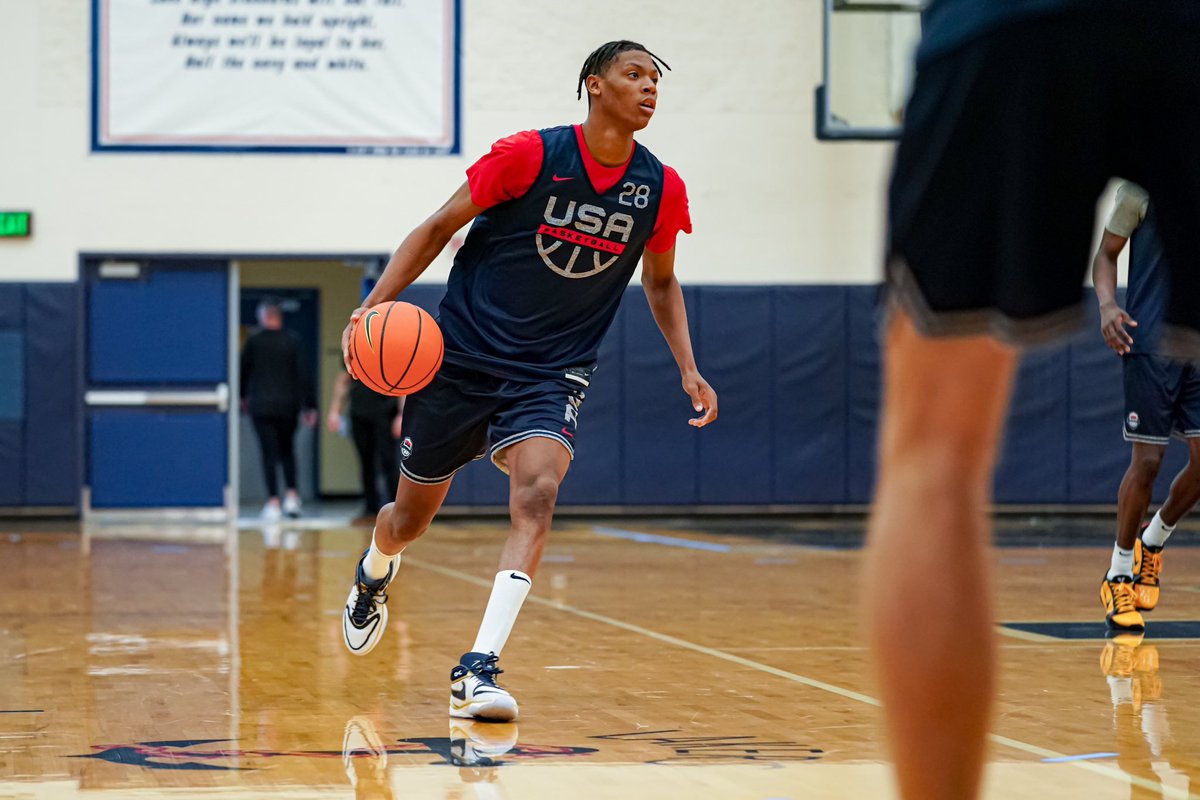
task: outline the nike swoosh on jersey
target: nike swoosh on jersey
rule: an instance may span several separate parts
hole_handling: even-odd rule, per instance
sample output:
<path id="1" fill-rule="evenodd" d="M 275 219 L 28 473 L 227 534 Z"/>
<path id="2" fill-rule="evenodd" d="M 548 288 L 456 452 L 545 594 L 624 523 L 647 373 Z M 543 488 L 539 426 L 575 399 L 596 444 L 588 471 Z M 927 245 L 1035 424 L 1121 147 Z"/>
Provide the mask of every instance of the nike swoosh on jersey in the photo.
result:
<path id="1" fill-rule="evenodd" d="M 560 182 L 572 180 L 574 179 L 574 176 L 561 177 L 556 174 L 552 176 L 552 180 L 556 182 Z"/>

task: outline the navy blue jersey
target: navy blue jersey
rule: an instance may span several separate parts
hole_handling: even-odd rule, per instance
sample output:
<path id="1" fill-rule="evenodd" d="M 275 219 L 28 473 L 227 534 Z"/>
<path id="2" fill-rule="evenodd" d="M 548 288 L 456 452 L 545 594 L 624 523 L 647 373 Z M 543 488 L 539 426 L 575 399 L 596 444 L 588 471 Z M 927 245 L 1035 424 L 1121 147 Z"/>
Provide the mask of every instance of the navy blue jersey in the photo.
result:
<path id="1" fill-rule="evenodd" d="M 1135 353 L 1157 353 L 1162 324 L 1166 309 L 1170 275 L 1164 257 L 1163 247 L 1158 235 L 1153 202 L 1151 202 L 1142 221 L 1131 236 L 1128 282 L 1125 309 L 1138 326 L 1129 330 L 1134 342 L 1130 350 Z"/>
<path id="2" fill-rule="evenodd" d="M 453 264 L 439 318 L 446 345 L 445 361 L 502 377 L 533 378 L 561 375 L 568 368 L 594 366 L 597 353 L 655 225 L 663 186 L 664 166 L 645 148 L 638 144 L 622 178 L 606 193 L 598 193 L 590 182 L 573 126 L 540 130 L 544 151 L 540 172 L 526 194 L 488 209 L 476 218 Z"/>

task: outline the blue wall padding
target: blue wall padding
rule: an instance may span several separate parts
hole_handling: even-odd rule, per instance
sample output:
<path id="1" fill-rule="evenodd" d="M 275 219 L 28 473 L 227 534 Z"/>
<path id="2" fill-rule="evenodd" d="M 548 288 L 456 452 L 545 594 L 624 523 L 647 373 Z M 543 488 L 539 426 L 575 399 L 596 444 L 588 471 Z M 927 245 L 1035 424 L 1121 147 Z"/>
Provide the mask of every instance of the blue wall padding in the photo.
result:
<path id="1" fill-rule="evenodd" d="M 1118 487 L 1129 460 L 1129 446 L 1122 439 L 1124 407 L 1121 358 L 1100 342 L 1098 314 L 1088 306 L 1096 323 L 1073 338 L 1068 346 L 1069 360 L 1068 425 L 1064 445 L 1068 458 L 1068 474 L 1067 501 L 1077 503 L 1115 502 Z"/>
<path id="2" fill-rule="evenodd" d="M 868 503 L 873 492 L 876 458 L 876 440 L 880 406 L 881 378 L 880 332 L 882 323 L 879 306 L 879 288 L 872 286 L 856 286 L 846 288 L 847 325 L 839 337 L 833 332 L 824 342 L 848 362 L 848 386 L 846 410 L 848 425 L 845 448 L 847 463 L 847 489 L 842 502 L 856 504 Z M 832 287 L 812 287 L 813 291 L 823 294 L 828 293 Z"/>
<path id="3" fill-rule="evenodd" d="M 849 373 L 845 347 L 830 347 L 830 339 L 843 337 L 847 326 L 846 287 L 831 287 L 829 292 L 813 292 L 804 287 L 778 287 L 768 294 L 758 289 L 749 291 L 771 298 L 771 321 L 760 336 L 772 355 L 772 363 L 756 373 L 740 376 L 741 389 L 769 403 L 770 414 L 749 421 L 768 441 L 765 459 L 753 452 L 743 452 L 742 457 L 749 459 L 749 474 L 760 474 L 764 468 L 769 469 L 770 503 L 844 503 L 847 484 L 848 387 Z M 722 397 L 722 416 L 703 436 L 719 432 L 736 447 L 740 430 L 724 428 L 727 420 L 743 418 L 737 407 L 738 397 L 720 370 L 713 372 L 711 358 L 716 351 L 732 349 L 718 337 L 712 337 L 704 346 L 702 367 Z M 737 485 L 726 486 L 727 497 L 737 491 Z M 726 475 L 728 484 L 737 476 Z"/>
<path id="4" fill-rule="evenodd" d="M 142 409 L 91 409 L 87 415 L 90 441 L 88 471 L 92 493 L 92 505 L 96 508 L 131 508 L 153 506 L 218 507 L 223 505 L 227 468 L 227 415 L 214 411 L 174 411 L 152 412 Z"/>
<path id="5" fill-rule="evenodd" d="M 21 421 L 0 421 L 0 506 L 24 506 L 24 477 L 23 438 L 24 426 Z"/>
<path id="6" fill-rule="evenodd" d="M 9 422 L 19 422 L 24 418 L 26 402 L 26 354 L 25 331 L 20 329 L 0 329 L 0 421 Z"/>
<path id="7" fill-rule="evenodd" d="M 721 394 L 721 420 L 701 432 L 685 425 L 691 409 L 679 386 L 677 369 L 647 307 L 642 289 L 633 285 L 602 348 L 600 364 L 581 414 L 576 459 L 559 495 L 563 505 L 778 504 L 868 504 L 874 486 L 881 385 L 881 312 L 878 286 L 689 287 L 685 291 L 695 350 L 702 372 Z M 1120 439 L 1122 401 L 1119 360 L 1105 348 L 1092 325 L 1061 345 L 1029 351 L 1019 372 L 997 471 L 996 500 L 1002 503 L 1112 503 L 1128 459 L 1128 446 Z M 452 504 L 506 506 L 508 481 L 485 460 L 460 471 L 447 501 Z M 1185 448 L 1171 447 L 1155 495 L 1160 500 L 1184 458 Z M 403 298 L 433 310 L 444 291 L 439 286 L 414 286 Z"/>
<path id="8" fill-rule="evenodd" d="M 703 368 L 706 379 L 722 376 L 718 390 L 722 412 L 717 423 L 703 430 L 686 428 L 699 451 L 693 470 L 698 473 L 698 495 L 708 502 L 728 504 L 767 504 L 773 502 L 772 469 L 775 438 L 773 393 L 763 392 L 764 380 L 775 373 L 773 338 L 773 295 L 751 287 L 712 287 L 696 294 L 700 325 L 694 336 L 697 352 L 704 354 Z M 673 405 L 683 405 L 687 417 L 700 416 L 691 410 L 689 400 L 677 387 Z M 663 370 L 679 387 L 678 372 L 673 361 Z M 662 427 L 674 427 L 681 424 L 673 419 Z M 784 308 L 785 315 L 796 311 Z M 802 399 L 798 396 L 794 398 L 798 406 Z"/>
<path id="9" fill-rule="evenodd" d="M 25 461 L 25 491 L 22 505 L 75 507 L 79 503 L 82 472 L 82 438 L 79 348 L 79 287 L 75 284 L 28 285 L 25 294 L 28 326 L 26 335 L 27 399 L 24 445 Z"/>
<path id="10" fill-rule="evenodd" d="M 23 310 L 24 306 L 24 284 L 0 284 L 0 329 L 23 329 L 25 317 Z"/>
<path id="11" fill-rule="evenodd" d="M 627 292 L 622 315 L 624 342 L 623 369 L 625 418 L 620 440 L 624 458 L 623 481 L 623 503 L 642 505 L 698 504 L 699 449 L 698 439 L 702 432 L 686 423 L 694 415 L 689 398 L 683 393 L 679 370 L 654 321 L 648 305 L 639 289 Z M 683 294 L 695 341 L 703 338 L 705 322 L 699 313 L 696 288 L 685 288 Z M 748 486 L 752 476 L 730 478 L 741 486 Z"/>
<path id="12" fill-rule="evenodd" d="M 996 503 L 1058 503 L 1067 491 L 1067 449 L 1063 446 L 1069 412 L 1068 393 L 1068 353 L 1065 347 L 1053 347 L 1030 350 L 1022 361 L 1013 390 L 1001 453 L 996 469 Z"/>
<path id="13" fill-rule="evenodd" d="M 0 369 L 4 374 L 0 379 L 0 452 L 0 507 L 45 506 L 77 507 L 80 497 L 82 452 L 80 414 L 82 399 L 79 387 L 78 284 L 12 284 L 0 286 L 0 351 Z"/>
<path id="14" fill-rule="evenodd" d="M 559 495 L 563 505 L 861 504 L 869 502 L 874 483 L 880 400 L 880 292 L 877 286 L 703 286 L 684 289 L 698 363 L 721 397 L 721 419 L 701 432 L 686 425 L 693 412 L 681 388 L 677 367 L 651 315 L 640 285 L 629 290 L 602 350 L 599 364 L 580 414 L 576 458 Z M 1103 346 L 1093 303 L 1088 302 L 1089 325 L 1065 343 L 1028 353 L 1019 373 L 997 473 L 996 498 L 1000 503 L 1112 504 L 1130 455 L 1121 435 L 1123 408 L 1120 359 Z M 79 285 L 0 285 L 0 328 L 23 332 L 26 374 L 24 423 L 0 423 L 0 505 L 76 505 L 82 479 Z M 105 281 L 95 286 L 90 310 L 100 329 L 90 342 L 94 380 L 101 383 L 201 383 L 213 374 L 225 375 L 226 341 L 186 342 L 189 325 L 226 328 L 224 271 L 157 272 L 149 283 Z M 113 463 L 87 463 L 97 507 L 139 506 L 144 496 L 184 505 L 221 505 L 226 470 L 224 416 L 183 412 L 153 415 L 148 427 L 140 413 L 98 409 L 88 417 L 88 430 Z M 507 506 L 509 480 L 484 460 L 459 472 L 446 502 L 452 505 Z M 1161 502 L 1175 473 L 1186 460 L 1186 447 L 1172 444 L 1154 495 Z M 436 314 L 444 287 L 418 284 L 402 297 Z M 130 320 L 121 310 L 155 298 L 168 314 Z"/>
<path id="15" fill-rule="evenodd" d="M 146 385 L 219 383 L 228 380 L 228 272 L 224 265 L 172 263 L 170 269 L 155 269 L 152 263 L 139 280 L 101 279 L 94 272 L 89 274 L 90 339 L 88 343 L 89 377 L 91 384 Z"/>

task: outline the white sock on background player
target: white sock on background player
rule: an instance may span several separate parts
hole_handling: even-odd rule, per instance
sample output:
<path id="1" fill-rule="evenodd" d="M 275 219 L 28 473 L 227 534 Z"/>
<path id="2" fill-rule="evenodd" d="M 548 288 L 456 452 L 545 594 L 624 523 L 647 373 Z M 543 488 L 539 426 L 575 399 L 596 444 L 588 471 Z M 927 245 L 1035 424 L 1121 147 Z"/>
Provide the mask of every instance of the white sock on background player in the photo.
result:
<path id="1" fill-rule="evenodd" d="M 1133 559 L 1134 553 L 1133 549 L 1128 550 L 1124 550 L 1115 544 L 1114 547 L 1110 569 L 1107 574 L 1107 579 L 1112 580 L 1119 576 L 1124 576 L 1132 578 Z"/>
<path id="2" fill-rule="evenodd" d="M 388 575 L 389 568 L 393 562 L 398 562 L 401 557 L 400 553 L 390 556 L 379 550 L 376 544 L 374 529 L 373 531 L 372 542 L 363 560 L 363 571 L 367 578 L 374 580 L 382 579 Z"/>
<path id="3" fill-rule="evenodd" d="M 1142 536 L 1143 543 L 1152 547 L 1162 547 L 1165 543 L 1173 531 L 1175 526 L 1168 526 L 1162 521 L 1160 509 L 1154 516 L 1149 525 Z"/>
<path id="4" fill-rule="evenodd" d="M 496 574 L 493 588 L 472 652 L 500 654 L 507 640 L 524 601 L 531 588 L 531 578 L 523 572 L 512 570 L 505 570 Z"/>

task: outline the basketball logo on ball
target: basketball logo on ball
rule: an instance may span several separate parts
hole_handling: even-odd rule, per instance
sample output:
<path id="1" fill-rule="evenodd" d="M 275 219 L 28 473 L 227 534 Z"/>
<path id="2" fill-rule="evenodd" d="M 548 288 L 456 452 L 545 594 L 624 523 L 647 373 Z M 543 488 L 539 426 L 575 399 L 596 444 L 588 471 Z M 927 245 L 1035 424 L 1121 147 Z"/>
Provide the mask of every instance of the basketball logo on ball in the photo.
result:
<path id="1" fill-rule="evenodd" d="M 427 312 L 409 303 L 396 301 L 382 303 L 371 308 L 356 323 L 350 342 L 350 354 L 356 378 L 375 392 L 391 396 L 404 396 L 420 390 L 430 383 L 442 364 L 444 349 L 443 337 L 437 324 Z"/>

